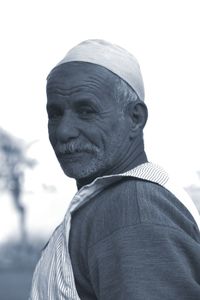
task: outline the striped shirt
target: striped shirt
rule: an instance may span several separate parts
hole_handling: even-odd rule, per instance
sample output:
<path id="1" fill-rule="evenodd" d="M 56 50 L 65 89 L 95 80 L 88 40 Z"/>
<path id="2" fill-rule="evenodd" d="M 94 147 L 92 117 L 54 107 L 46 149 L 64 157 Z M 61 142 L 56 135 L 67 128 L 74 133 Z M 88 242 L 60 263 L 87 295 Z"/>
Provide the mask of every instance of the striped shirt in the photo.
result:
<path id="1" fill-rule="evenodd" d="M 190 212 L 200 229 L 200 218 L 197 210 L 191 199 L 189 197 L 182 189 L 177 188 L 164 170 L 155 164 L 149 163 L 144 163 L 129 171 L 123 174 L 111 175 L 97 178 L 92 183 L 81 188 L 75 195 L 70 204 L 67 212 L 62 223 L 54 232 L 47 246 L 44 250 L 35 270 L 33 278 L 31 294 L 29 300 L 42 300 L 46 299 L 51 300 L 76 300 L 80 299 L 77 292 L 68 248 L 69 235 L 71 220 L 71 214 L 81 206 L 92 198 L 107 186 L 118 180 L 123 176 L 129 176 L 138 178 L 156 183 L 164 187 L 174 194 Z"/>

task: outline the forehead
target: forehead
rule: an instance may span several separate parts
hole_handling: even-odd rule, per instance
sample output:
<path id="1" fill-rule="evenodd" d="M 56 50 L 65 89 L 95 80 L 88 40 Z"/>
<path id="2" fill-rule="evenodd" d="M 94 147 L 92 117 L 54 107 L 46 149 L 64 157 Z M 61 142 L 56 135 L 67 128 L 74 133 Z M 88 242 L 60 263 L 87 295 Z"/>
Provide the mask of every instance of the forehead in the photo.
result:
<path id="1" fill-rule="evenodd" d="M 61 64 L 53 69 L 50 73 L 47 79 L 47 93 L 56 90 L 56 89 L 63 90 L 70 92 L 76 91 L 81 92 L 89 92 L 99 95 L 113 96 L 114 87 L 117 76 L 110 71 L 103 67 L 94 64 L 82 62 L 71 62 L 69 63 Z"/>

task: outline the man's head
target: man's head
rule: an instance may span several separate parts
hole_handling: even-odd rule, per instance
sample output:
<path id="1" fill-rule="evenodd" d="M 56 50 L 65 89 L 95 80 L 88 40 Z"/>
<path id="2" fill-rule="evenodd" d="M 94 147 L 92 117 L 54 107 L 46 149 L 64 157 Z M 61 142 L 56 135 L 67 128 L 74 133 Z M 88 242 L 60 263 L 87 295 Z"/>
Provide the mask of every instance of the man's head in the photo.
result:
<path id="1" fill-rule="evenodd" d="M 47 99 L 48 97 L 47 109 L 49 120 L 48 127 L 50 140 L 62 168 L 65 174 L 76 179 L 77 181 L 114 173 L 124 169 L 135 141 L 139 136 L 142 140 L 142 130 L 145 124 L 147 117 L 147 111 L 143 101 L 140 100 L 138 94 L 142 95 L 141 84 L 137 94 L 130 85 L 108 68 L 96 63 L 70 60 L 66 62 L 66 59 L 60 62 L 50 73 L 47 82 Z"/>

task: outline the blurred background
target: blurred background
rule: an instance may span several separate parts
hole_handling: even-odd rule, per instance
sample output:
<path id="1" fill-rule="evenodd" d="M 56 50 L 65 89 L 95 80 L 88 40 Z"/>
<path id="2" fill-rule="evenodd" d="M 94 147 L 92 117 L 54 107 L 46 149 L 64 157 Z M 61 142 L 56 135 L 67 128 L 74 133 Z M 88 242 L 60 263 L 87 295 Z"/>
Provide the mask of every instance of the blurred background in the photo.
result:
<path id="1" fill-rule="evenodd" d="M 139 61 L 144 79 L 146 94 L 146 103 L 149 109 L 149 118 L 145 131 L 145 145 L 149 160 L 161 165 L 188 191 L 200 212 L 200 142 L 199 135 L 200 123 L 199 112 L 200 90 L 199 86 L 200 72 L 200 14 L 199 1 L 159 0 L 118 1 L 72 0 L 49 0 L 16 1 L 8 0 L 0 3 L 1 42 L 0 69 L 1 90 L 0 109 L 0 300 L 23 300 L 28 299 L 32 273 L 41 251 L 55 227 L 62 221 L 68 205 L 76 190 L 74 181 L 64 176 L 48 143 L 45 86 L 48 73 L 70 48 L 83 40 L 91 38 L 101 38 L 120 45 L 134 54 Z"/>

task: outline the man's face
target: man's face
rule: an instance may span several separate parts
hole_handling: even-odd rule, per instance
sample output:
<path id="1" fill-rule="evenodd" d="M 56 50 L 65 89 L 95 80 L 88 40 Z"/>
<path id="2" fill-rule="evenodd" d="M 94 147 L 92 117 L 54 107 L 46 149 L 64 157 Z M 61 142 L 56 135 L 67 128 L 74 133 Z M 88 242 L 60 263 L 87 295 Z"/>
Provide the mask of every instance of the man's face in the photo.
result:
<path id="1" fill-rule="evenodd" d="M 123 158 L 127 147 L 127 134 L 128 122 L 121 111 L 121 107 L 114 98 L 113 89 L 113 74 L 104 68 L 93 64 L 83 63 L 69 63 L 58 66 L 50 74 L 47 84 L 47 95 L 48 128 L 50 141 L 61 166 L 65 174 L 76 179 L 90 178 L 112 173 L 123 162 Z"/>

